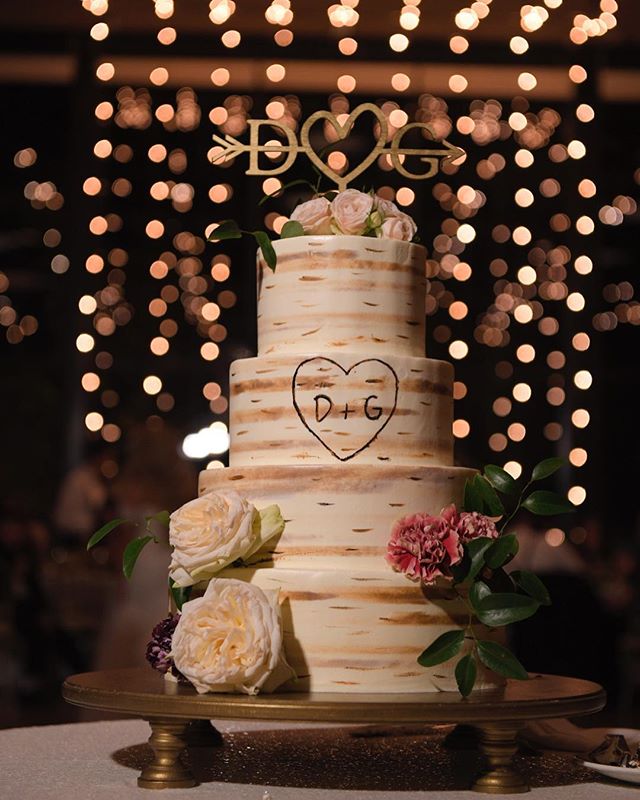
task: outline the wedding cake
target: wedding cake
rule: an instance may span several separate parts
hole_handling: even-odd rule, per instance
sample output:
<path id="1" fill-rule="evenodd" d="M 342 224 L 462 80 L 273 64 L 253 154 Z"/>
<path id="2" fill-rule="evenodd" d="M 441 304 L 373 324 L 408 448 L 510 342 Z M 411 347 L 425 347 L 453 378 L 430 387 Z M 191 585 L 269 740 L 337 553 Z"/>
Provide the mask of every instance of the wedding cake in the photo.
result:
<path id="1" fill-rule="evenodd" d="M 326 692 L 420 692 L 456 688 L 451 669 L 442 665 L 426 671 L 416 660 L 423 649 L 445 631 L 466 626 L 469 612 L 447 586 L 424 586 L 393 570 L 385 559 L 390 534 L 398 518 L 426 510 L 437 515 L 448 504 L 461 501 L 465 481 L 474 471 L 452 466 L 452 366 L 425 356 L 425 248 L 405 240 L 346 235 L 307 235 L 276 241 L 277 267 L 273 272 L 258 258 L 258 356 L 233 362 L 230 373 L 230 467 L 200 473 L 199 495 L 233 490 L 259 508 L 277 503 L 285 520 L 284 532 L 253 557 L 251 566 L 228 566 L 218 577 L 233 578 L 279 593 L 285 657 L 297 675 L 285 688 Z"/>

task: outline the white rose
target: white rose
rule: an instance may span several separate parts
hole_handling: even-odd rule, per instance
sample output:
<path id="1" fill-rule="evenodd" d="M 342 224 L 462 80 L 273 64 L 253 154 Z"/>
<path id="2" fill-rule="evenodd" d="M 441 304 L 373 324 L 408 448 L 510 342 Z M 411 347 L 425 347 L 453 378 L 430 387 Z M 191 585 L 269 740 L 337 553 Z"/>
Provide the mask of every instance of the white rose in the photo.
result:
<path id="1" fill-rule="evenodd" d="M 305 234 L 310 234 L 319 235 L 332 233 L 331 226 L 331 213 L 329 201 L 324 197 L 318 197 L 303 203 L 296 207 L 291 215 L 290 220 L 299 222 L 304 229 Z"/>
<path id="2" fill-rule="evenodd" d="M 339 192 L 330 204 L 334 222 L 339 232 L 344 234 L 359 235 L 364 234 L 369 225 L 369 216 L 373 209 L 373 197 L 369 194 L 364 193 L 354 189 L 346 189 L 345 191 Z"/>
<path id="3" fill-rule="evenodd" d="M 411 242 L 417 231 L 417 227 L 411 216 L 399 211 L 397 216 L 386 218 L 376 233 L 378 237 L 406 241 Z"/>
<path id="4" fill-rule="evenodd" d="M 170 515 L 169 539 L 173 549 L 168 573 L 178 587 L 185 587 L 210 578 L 223 568 L 239 558 L 246 559 L 254 553 L 271 537 L 282 532 L 284 525 L 278 506 L 271 506 L 258 513 L 254 506 L 236 492 L 231 490 L 224 492 L 211 492 L 189 502 Z"/>
<path id="5" fill-rule="evenodd" d="M 203 596 L 185 603 L 173 636 L 171 654 L 176 667 L 194 686 L 198 693 L 213 692 L 240 692 L 255 695 L 259 690 L 272 691 L 295 674 L 283 656 L 283 639 L 277 591 L 266 592 L 252 584 L 235 579 L 213 578 Z"/>

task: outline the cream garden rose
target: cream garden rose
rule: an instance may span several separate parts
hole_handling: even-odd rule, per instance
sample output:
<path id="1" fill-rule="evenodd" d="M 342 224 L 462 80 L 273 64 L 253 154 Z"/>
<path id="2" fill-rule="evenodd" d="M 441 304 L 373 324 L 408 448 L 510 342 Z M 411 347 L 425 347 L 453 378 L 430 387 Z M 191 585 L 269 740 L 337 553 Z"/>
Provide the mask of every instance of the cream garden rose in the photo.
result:
<path id="1" fill-rule="evenodd" d="M 284 658 L 282 629 L 277 592 L 263 590 L 251 583 L 234 579 L 213 578 L 203 596 L 185 603 L 173 636 L 170 654 L 178 671 L 194 685 L 198 693 L 215 692 L 239 692 L 255 695 L 259 690 L 272 691 L 295 674 Z"/>
<path id="2" fill-rule="evenodd" d="M 316 235 L 331 234 L 331 207 L 329 201 L 324 197 L 318 197 L 305 202 L 296 207 L 291 215 L 290 220 L 299 222 L 303 227 L 305 234 Z"/>
<path id="3" fill-rule="evenodd" d="M 407 241 L 413 241 L 417 228 L 412 218 L 403 212 L 391 201 L 378 195 L 363 192 L 353 189 L 347 189 L 336 194 L 330 203 L 325 196 L 319 196 L 301 204 L 294 209 L 290 219 L 301 224 L 305 235 L 323 234 L 365 235 Z"/>
<path id="4" fill-rule="evenodd" d="M 330 205 L 334 223 L 340 233 L 354 235 L 360 235 L 366 232 L 369 225 L 369 216 L 373 209 L 373 196 L 354 189 L 346 189 L 335 196 Z"/>
<path id="5" fill-rule="evenodd" d="M 272 537 L 282 532 L 284 523 L 278 506 L 270 506 L 259 513 L 247 499 L 232 490 L 224 492 L 210 492 L 187 503 L 170 515 L 169 540 L 173 548 L 169 570 L 169 575 L 178 587 L 185 587 L 208 579 L 237 559 L 247 559 Z"/>
<path id="6" fill-rule="evenodd" d="M 376 232 L 377 237 L 406 241 L 412 241 L 417 231 L 415 223 L 410 216 L 402 212 L 398 211 L 395 216 L 387 217 L 383 222 L 381 226 Z"/>
<path id="7" fill-rule="evenodd" d="M 400 215 L 402 213 L 395 203 L 378 195 L 374 195 L 374 205 L 376 210 L 380 212 L 383 220 Z"/>

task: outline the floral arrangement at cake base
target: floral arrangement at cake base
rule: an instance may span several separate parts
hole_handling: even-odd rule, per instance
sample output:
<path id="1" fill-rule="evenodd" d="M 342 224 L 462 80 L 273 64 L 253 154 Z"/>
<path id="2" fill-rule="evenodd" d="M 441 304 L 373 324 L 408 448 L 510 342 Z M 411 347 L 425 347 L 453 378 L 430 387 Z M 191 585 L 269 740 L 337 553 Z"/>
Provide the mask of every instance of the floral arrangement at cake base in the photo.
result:
<path id="1" fill-rule="evenodd" d="M 418 656 L 418 663 L 427 669 L 459 657 L 455 667 L 455 680 L 460 693 L 464 698 L 474 690 L 480 669 L 486 669 L 506 678 L 526 680 L 529 674 L 509 649 L 499 642 L 478 636 L 478 627 L 495 630 L 531 617 L 543 605 L 550 605 L 551 599 L 545 586 L 534 573 L 524 570 L 508 572 L 505 568 L 518 551 L 517 533 L 507 531 L 508 525 L 522 508 L 536 515 L 556 515 L 574 511 L 574 505 L 564 497 L 547 490 L 530 491 L 531 485 L 553 475 L 565 463 L 561 458 L 549 458 L 536 465 L 529 480 L 523 488 L 502 468 L 491 464 L 466 484 L 462 511 L 451 504 L 437 516 L 426 513 L 416 513 L 400 519 L 393 528 L 388 544 L 386 559 L 393 569 L 422 584 L 427 595 L 432 585 L 446 586 L 465 603 L 468 614 L 467 626 L 442 633 Z"/>
<path id="2" fill-rule="evenodd" d="M 158 540 L 151 532 L 152 521 L 169 521 L 169 542 L 172 548 L 169 570 L 169 583 L 177 613 L 171 613 L 154 628 L 146 653 L 148 662 L 167 679 L 189 681 L 198 692 L 233 692 L 255 694 L 260 691 L 270 692 L 295 676 L 284 655 L 282 625 L 277 591 L 266 591 L 246 581 L 216 577 L 219 572 L 230 564 L 249 564 L 259 550 L 282 533 L 285 524 L 278 505 L 271 505 L 259 511 L 250 502 L 235 491 L 207 493 L 187 503 L 168 516 L 165 512 L 146 519 L 147 536 L 134 539 L 126 548 L 122 567 L 126 577 L 130 579 L 137 559 L 148 542 Z M 126 521 L 121 519 L 110 522 L 94 535 L 88 543 L 88 549 L 99 543 L 107 534 Z M 189 599 L 194 586 L 205 591 L 201 596 Z"/>

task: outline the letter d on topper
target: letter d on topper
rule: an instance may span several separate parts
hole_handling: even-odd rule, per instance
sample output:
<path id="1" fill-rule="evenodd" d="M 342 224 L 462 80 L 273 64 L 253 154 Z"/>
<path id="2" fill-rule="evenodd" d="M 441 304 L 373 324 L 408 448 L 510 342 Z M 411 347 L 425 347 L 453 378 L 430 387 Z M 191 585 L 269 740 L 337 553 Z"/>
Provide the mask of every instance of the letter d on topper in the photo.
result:
<path id="1" fill-rule="evenodd" d="M 249 168 L 246 175 L 279 175 L 289 169 L 297 157 L 298 147 L 294 131 L 280 123 L 270 120 L 248 120 L 250 130 L 249 153 Z M 259 128 L 264 125 L 273 128 L 277 128 L 284 134 L 288 144 L 284 145 L 279 142 L 271 146 L 259 144 Z M 258 162 L 260 153 L 268 153 L 266 152 L 288 153 L 283 163 L 267 170 L 260 167 Z"/>

